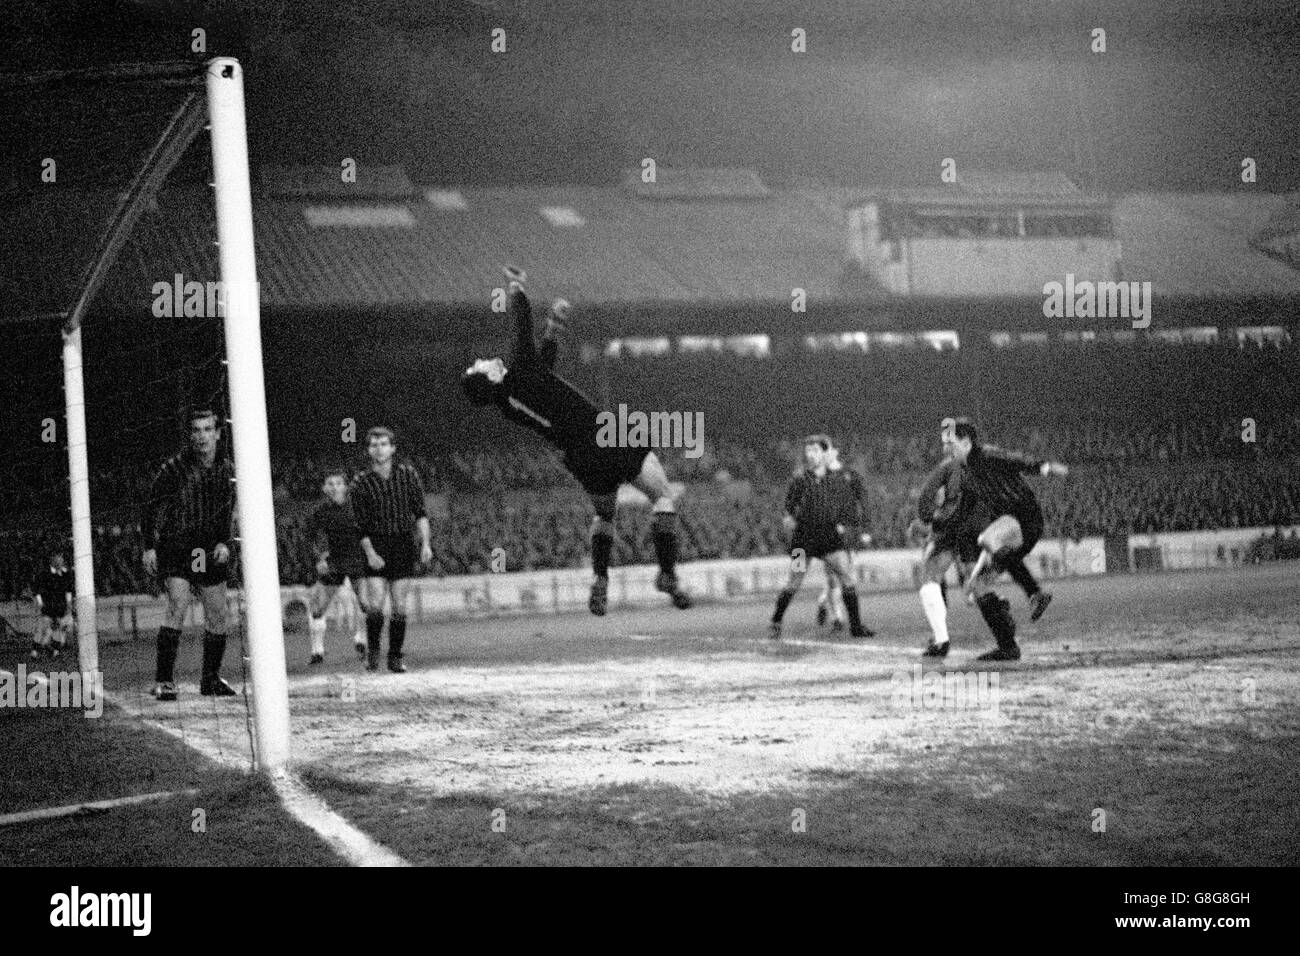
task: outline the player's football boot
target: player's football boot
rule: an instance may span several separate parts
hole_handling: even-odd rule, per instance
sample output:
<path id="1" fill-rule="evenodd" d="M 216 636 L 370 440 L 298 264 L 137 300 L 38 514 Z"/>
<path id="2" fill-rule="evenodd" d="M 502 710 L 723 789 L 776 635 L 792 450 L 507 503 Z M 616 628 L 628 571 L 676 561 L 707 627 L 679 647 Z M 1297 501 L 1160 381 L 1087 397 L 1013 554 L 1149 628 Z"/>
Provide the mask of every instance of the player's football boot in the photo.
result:
<path id="1" fill-rule="evenodd" d="M 978 656 L 975 660 L 988 662 L 1003 661 L 1013 661 L 1021 659 L 1021 651 L 1019 646 L 1013 643 L 1008 645 L 996 648 Z"/>
<path id="2" fill-rule="evenodd" d="M 588 604 L 589 610 L 594 616 L 605 616 L 607 611 L 608 595 L 608 578 L 597 578 L 593 580 Z"/>
<path id="3" fill-rule="evenodd" d="M 1052 599 L 1051 593 L 1046 591 L 1040 590 L 1030 598 L 1031 612 L 1030 621 L 1037 621 L 1047 609 Z"/>
<path id="4" fill-rule="evenodd" d="M 940 644 L 932 640 L 922 653 L 922 657 L 937 658 L 944 658 L 948 655 L 951 645 L 951 641 L 946 641 Z"/>
<path id="5" fill-rule="evenodd" d="M 238 696 L 238 692 L 233 689 L 225 680 L 219 677 L 214 677 L 202 682 L 200 688 L 201 696 L 231 697 Z"/>
<path id="6" fill-rule="evenodd" d="M 770 640 L 778 640 L 781 638 L 782 628 L 781 622 L 776 622 L 774 621 L 769 623 L 768 636 Z"/>
<path id="7" fill-rule="evenodd" d="M 402 654 L 388 654 L 388 669 L 395 674 L 406 674 L 406 665 L 402 663 Z"/>
<path id="8" fill-rule="evenodd" d="M 324 662 L 324 654 L 315 653 L 310 656 L 309 665 L 318 665 Z"/>
<path id="9" fill-rule="evenodd" d="M 816 612 L 816 624 L 820 627 L 825 625 L 828 618 L 828 609 L 825 604 L 819 603 Z M 837 624 L 842 623 L 837 621 Z"/>
<path id="10" fill-rule="evenodd" d="M 152 694 L 158 701 L 176 701 L 178 698 L 177 686 L 175 682 L 158 682 L 153 689 Z"/>
<path id="11" fill-rule="evenodd" d="M 656 578 L 656 589 L 664 593 L 669 594 L 675 607 L 679 609 L 688 609 L 692 607 L 693 602 L 689 595 L 680 588 L 676 576 L 661 571 Z"/>
<path id="12" fill-rule="evenodd" d="M 354 638 L 354 647 L 358 660 L 365 661 L 367 654 L 367 643 L 364 634 L 358 638 Z"/>
<path id="13" fill-rule="evenodd" d="M 858 625 L 850 627 L 850 638 L 871 638 L 875 636 L 875 632 L 863 625 Z"/>
<path id="14" fill-rule="evenodd" d="M 845 628 L 844 621 L 837 619 L 832 624 L 830 629 L 831 635 L 837 635 L 843 632 Z"/>

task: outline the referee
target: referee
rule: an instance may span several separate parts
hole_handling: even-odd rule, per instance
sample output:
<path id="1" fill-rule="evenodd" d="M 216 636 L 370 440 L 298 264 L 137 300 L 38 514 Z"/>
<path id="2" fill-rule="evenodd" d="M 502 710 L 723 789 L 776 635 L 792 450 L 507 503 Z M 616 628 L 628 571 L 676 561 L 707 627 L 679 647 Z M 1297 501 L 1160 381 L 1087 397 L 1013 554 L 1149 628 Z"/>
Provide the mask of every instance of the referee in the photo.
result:
<path id="1" fill-rule="evenodd" d="M 396 444 L 393 431 L 383 426 L 370 429 L 367 435 L 370 468 L 353 481 L 351 498 L 366 564 L 362 603 L 366 615 L 367 671 L 378 671 L 384 620 L 385 597 L 390 599 L 391 610 L 387 664 L 390 671 L 402 674 L 407 669 L 402 662 L 406 625 L 405 610 L 416 559 L 412 523 L 419 535 L 419 563 L 427 565 L 432 559 L 429 522 L 425 506 L 423 484 L 416 469 L 408 464 L 394 462 Z"/>
<path id="2" fill-rule="evenodd" d="M 770 638 L 780 639 L 783 617 L 803 581 L 808 559 L 821 558 L 830 574 L 841 583 L 843 599 L 850 623 L 850 636 L 857 638 L 870 637 L 874 634 L 862 625 L 858 597 L 852 581 L 852 556 L 845 544 L 846 525 L 858 521 L 859 501 L 850 483 L 827 468 L 827 456 L 831 441 L 824 435 L 813 435 L 804 440 L 805 469 L 793 479 L 787 491 L 783 524 L 792 534 L 792 562 L 789 580 L 778 596 L 769 631 Z"/>
<path id="3" fill-rule="evenodd" d="M 143 515 L 142 532 L 146 546 L 141 559 L 147 573 L 161 576 L 168 600 L 164 623 L 158 634 L 155 697 L 161 701 L 175 701 L 178 695 L 174 671 L 185 614 L 196 592 L 204 609 L 203 663 L 200 691 L 203 696 L 236 696 L 236 691 L 219 676 L 227 639 L 227 582 L 232 552 L 234 504 L 234 473 L 230 460 L 218 454 L 220 431 L 217 414 L 209 408 L 195 408 L 188 413 L 189 448 L 165 462 L 154 479 Z"/>

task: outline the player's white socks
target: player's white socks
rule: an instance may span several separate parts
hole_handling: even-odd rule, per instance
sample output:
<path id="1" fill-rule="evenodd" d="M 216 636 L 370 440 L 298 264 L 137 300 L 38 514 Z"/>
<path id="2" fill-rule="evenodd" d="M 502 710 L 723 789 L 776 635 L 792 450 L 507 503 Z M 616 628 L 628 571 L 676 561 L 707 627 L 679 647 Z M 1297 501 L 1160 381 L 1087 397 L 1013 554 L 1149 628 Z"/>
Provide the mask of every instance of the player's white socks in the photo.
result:
<path id="1" fill-rule="evenodd" d="M 311 644 L 311 653 L 314 655 L 324 655 L 324 641 L 327 623 L 326 619 L 322 616 L 318 618 L 314 617 L 309 619 L 309 625 Z"/>
<path id="2" fill-rule="evenodd" d="M 922 606 L 934 636 L 934 642 L 939 645 L 948 643 L 949 639 L 946 618 L 947 609 L 944 602 L 939 582 L 925 582 L 919 592 Z"/>

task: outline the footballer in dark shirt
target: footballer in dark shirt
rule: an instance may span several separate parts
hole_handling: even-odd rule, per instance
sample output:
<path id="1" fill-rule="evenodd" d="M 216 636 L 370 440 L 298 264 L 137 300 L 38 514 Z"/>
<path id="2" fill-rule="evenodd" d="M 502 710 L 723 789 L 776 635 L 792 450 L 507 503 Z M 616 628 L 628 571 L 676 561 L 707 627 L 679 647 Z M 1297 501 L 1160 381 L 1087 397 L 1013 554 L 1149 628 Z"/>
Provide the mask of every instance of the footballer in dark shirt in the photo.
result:
<path id="1" fill-rule="evenodd" d="M 631 484 L 652 501 L 653 519 L 652 536 L 659 569 L 655 588 L 669 595 L 676 607 L 686 609 L 693 604 L 688 594 L 679 587 L 676 572 L 678 537 L 676 503 L 661 461 L 647 446 L 604 446 L 597 441 L 600 410 L 576 387 L 554 373 L 558 347 L 556 335 L 568 313 L 568 303 L 562 299 L 553 304 L 540 349 L 536 343 L 530 303 L 523 289 L 524 273 L 508 266 L 510 313 L 515 325 L 515 342 L 509 365 L 499 358 L 477 360 L 462 376 L 461 385 L 470 402 L 479 406 L 494 405 L 504 417 L 535 432 L 563 453 L 566 467 L 590 497 L 596 514 L 591 531 L 593 578 L 588 610 L 600 617 L 607 611 L 608 575 L 620 485 Z"/>
<path id="2" fill-rule="evenodd" d="M 366 561 L 360 542 L 361 535 L 350 500 L 347 476 L 341 468 L 325 473 L 322 489 L 324 499 L 313 511 L 307 523 L 307 536 L 311 548 L 316 578 L 309 597 L 308 608 L 311 643 L 310 665 L 323 663 L 325 653 L 324 640 L 327 627 L 326 613 L 345 581 L 349 581 L 354 591 L 360 592 L 366 572 Z M 353 641 L 357 656 L 362 659 L 366 658 L 367 642 L 364 618 L 357 618 Z"/>
<path id="3" fill-rule="evenodd" d="M 219 450 L 221 432 L 218 415 L 210 408 L 194 408 L 188 413 L 189 445 L 184 451 L 165 462 L 155 477 L 142 519 L 142 533 L 146 542 L 141 561 L 146 572 L 162 577 L 168 601 L 165 619 L 158 636 L 155 697 L 162 701 L 176 701 L 178 692 L 173 674 L 188 605 L 197 591 L 204 613 L 203 659 L 200 692 L 205 696 L 236 696 L 236 691 L 219 676 L 227 640 L 227 586 L 234 536 L 234 475 L 232 463 Z"/>
<path id="4" fill-rule="evenodd" d="M 59 659 L 66 644 L 66 634 L 70 605 L 69 595 L 72 589 L 72 578 L 61 550 L 55 550 L 50 555 L 48 566 L 36 574 L 32 586 L 33 601 L 38 612 L 30 658 L 36 659 L 46 652 L 53 659 Z"/>

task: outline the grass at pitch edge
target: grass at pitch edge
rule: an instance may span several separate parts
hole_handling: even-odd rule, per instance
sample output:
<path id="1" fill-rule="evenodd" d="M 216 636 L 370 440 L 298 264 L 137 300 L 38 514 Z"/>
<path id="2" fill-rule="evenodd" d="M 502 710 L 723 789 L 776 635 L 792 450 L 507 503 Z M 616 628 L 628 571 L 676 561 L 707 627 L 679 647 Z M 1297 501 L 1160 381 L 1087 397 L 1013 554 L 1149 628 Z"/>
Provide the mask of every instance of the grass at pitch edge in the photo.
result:
<path id="1" fill-rule="evenodd" d="M 339 865 L 343 862 L 315 835 L 287 814 L 267 781 L 211 762 L 168 734 L 145 724 L 108 704 L 99 718 L 87 719 L 74 710 L 30 709 L 0 710 L 0 812 L 7 813 L 166 791 L 200 790 L 153 802 L 82 812 L 72 816 L 13 824 L 0 828 L 0 866 L 214 866 Z M 202 809 L 205 832 L 195 832 L 195 809 Z M 6 660 L 0 665 L 12 671 L 17 661 Z"/>

